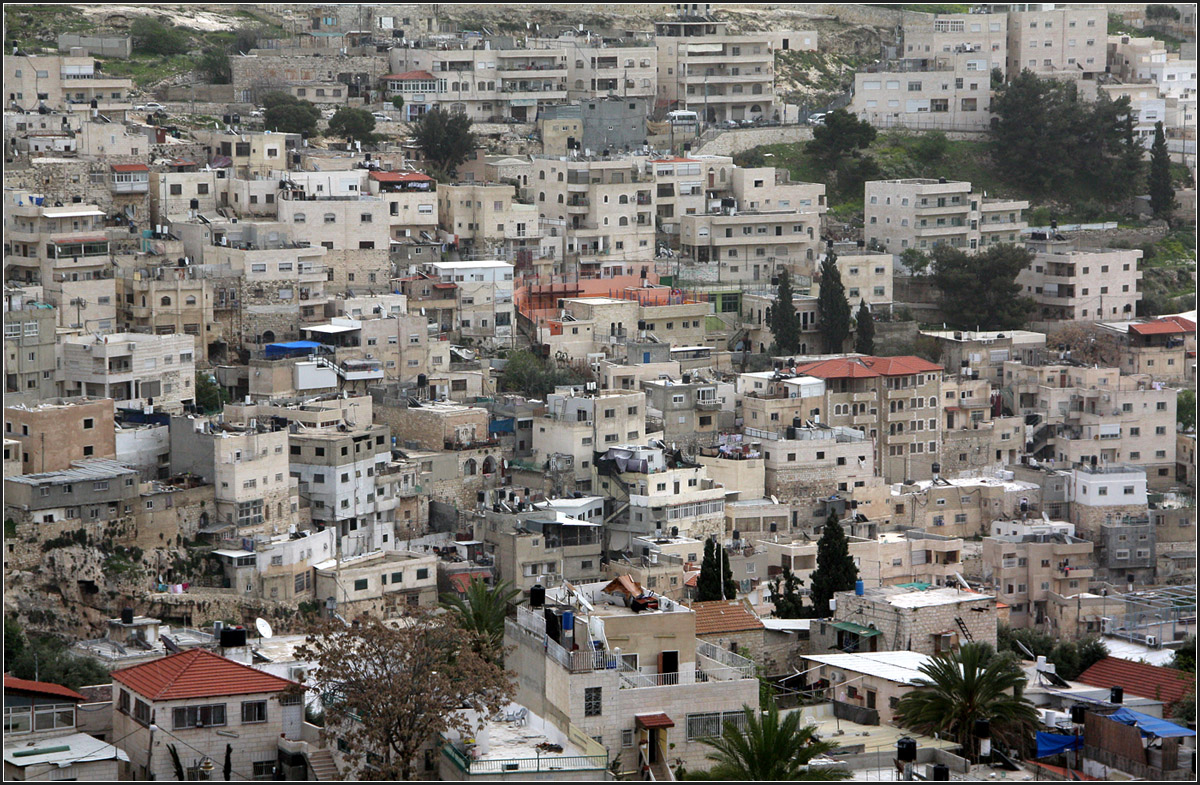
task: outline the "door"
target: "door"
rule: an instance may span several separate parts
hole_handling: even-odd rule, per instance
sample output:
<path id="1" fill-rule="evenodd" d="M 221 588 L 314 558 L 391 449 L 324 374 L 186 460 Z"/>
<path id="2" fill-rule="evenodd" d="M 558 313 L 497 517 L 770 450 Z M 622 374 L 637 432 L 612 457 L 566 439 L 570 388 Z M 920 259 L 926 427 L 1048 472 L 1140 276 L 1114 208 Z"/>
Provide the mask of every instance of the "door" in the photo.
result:
<path id="1" fill-rule="evenodd" d="M 651 765 L 658 763 L 659 759 L 659 738 L 660 728 L 653 728 L 649 730 L 649 761 Z"/>
<path id="2" fill-rule="evenodd" d="M 660 685 L 678 684 L 679 651 L 662 651 L 659 656 L 659 673 L 661 674 L 660 681 Z"/>

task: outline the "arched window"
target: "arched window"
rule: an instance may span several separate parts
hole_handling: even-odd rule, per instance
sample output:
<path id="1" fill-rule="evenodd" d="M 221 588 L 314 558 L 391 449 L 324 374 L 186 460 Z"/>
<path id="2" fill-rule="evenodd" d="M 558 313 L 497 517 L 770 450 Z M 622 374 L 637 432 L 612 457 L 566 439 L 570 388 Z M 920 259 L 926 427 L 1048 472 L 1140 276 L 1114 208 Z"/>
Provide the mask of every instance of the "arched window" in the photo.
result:
<path id="1" fill-rule="evenodd" d="M 629 222 L 627 216 L 620 216 L 619 219 L 619 226 L 628 226 Z"/>
<path id="2" fill-rule="evenodd" d="M 197 300 L 195 296 L 188 296 L 185 301 L 186 305 L 192 306 L 196 305 Z"/>
<path id="3" fill-rule="evenodd" d="M 584 87 L 584 81 L 581 79 L 577 79 L 575 83 L 575 89 L 583 89 Z"/>
<path id="4" fill-rule="evenodd" d="M 324 216 L 324 223 L 329 224 L 336 223 L 336 215 L 333 213 L 325 213 Z"/>
<path id="5" fill-rule="evenodd" d="M 564 180 L 564 174 L 561 172 L 559 172 L 557 178 L 558 182 L 563 182 Z"/>
<path id="6" fill-rule="evenodd" d="M 545 193 L 543 192 L 539 192 L 539 194 L 538 201 L 543 202 L 545 201 Z"/>
<path id="7" fill-rule="evenodd" d="M 558 193 L 558 203 L 563 204 L 564 202 L 564 195 L 560 193 L 559 195 Z"/>
<path id="8" fill-rule="evenodd" d="M 466 105 L 463 103 L 455 103 L 451 105 L 451 113 L 457 113 L 466 114 Z"/>
<path id="9" fill-rule="evenodd" d="M 271 343 L 275 342 L 275 335 L 273 331 L 267 329 L 262 335 L 262 343 Z"/>
<path id="10" fill-rule="evenodd" d="M 629 202 L 628 195 L 624 194 L 620 194 L 618 202 L 620 204 L 628 204 Z"/>
<path id="11" fill-rule="evenodd" d="M 496 460 L 490 455 L 484 458 L 482 469 L 484 474 L 492 474 L 496 472 Z"/>
<path id="12" fill-rule="evenodd" d="M 305 223 L 306 217 L 304 213 L 295 213 L 293 219 L 294 223 L 301 224 Z"/>
<path id="13" fill-rule="evenodd" d="M 477 473 L 477 463 L 474 458 L 469 458 L 464 465 L 464 476 L 475 476 Z"/>
<path id="14" fill-rule="evenodd" d="M 171 306 L 171 298 L 167 296 L 161 297 L 161 306 Z"/>
<path id="15" fill-rule="evenodd" d="M 538 174 L 538 179 L 541 180 L 545 180 L 545 172 L 543 171 L 539 171 Z"/>

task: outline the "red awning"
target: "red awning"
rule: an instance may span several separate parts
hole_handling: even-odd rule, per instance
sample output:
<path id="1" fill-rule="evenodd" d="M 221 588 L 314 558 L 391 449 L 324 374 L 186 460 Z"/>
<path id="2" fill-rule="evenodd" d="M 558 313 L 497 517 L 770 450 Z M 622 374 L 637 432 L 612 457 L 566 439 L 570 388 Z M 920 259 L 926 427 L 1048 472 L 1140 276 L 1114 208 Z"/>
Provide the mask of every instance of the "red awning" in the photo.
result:
<path id="1" fill-rule="evenodd" d="M 656 728 L 672 728 L 676 724 L 664 713 L 636 715 L 635 719 L 638 727 L 649 729 Z"/>

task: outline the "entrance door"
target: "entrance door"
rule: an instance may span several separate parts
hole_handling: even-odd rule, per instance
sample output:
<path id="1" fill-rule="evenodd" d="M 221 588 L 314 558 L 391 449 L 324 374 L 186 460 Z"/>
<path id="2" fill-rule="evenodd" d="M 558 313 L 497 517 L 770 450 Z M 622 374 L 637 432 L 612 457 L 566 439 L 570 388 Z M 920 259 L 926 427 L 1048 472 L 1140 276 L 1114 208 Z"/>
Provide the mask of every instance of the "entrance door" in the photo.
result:
<path id="1" fill-rule="evenodd" d="M 660 728 L 653 728 L 649 730 L 649 761 L 652 765 L 658 763 L 659 759 L 659 738 Z"/>

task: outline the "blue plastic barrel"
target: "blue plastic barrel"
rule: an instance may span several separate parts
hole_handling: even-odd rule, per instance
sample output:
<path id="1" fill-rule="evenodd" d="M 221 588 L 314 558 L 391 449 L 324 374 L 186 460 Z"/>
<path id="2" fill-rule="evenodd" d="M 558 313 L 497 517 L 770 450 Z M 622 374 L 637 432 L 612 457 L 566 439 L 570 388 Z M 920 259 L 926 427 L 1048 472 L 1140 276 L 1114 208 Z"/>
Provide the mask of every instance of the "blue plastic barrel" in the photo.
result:
<path id="1" fill-rule="evenodd" d="M 863 596 L 865 587 L 863 580 L 859 579 L 860 580 L 856 580 L 855 587 L 855 594 L 858 596 Z"/>

